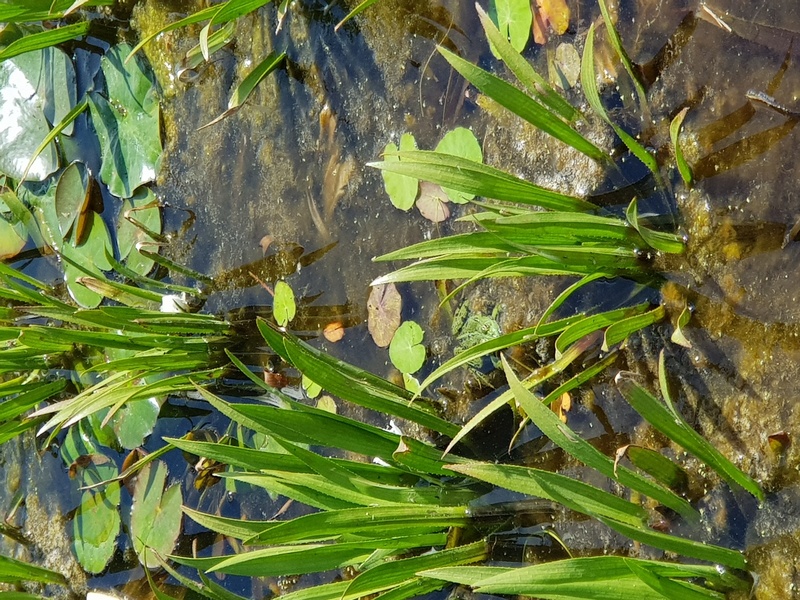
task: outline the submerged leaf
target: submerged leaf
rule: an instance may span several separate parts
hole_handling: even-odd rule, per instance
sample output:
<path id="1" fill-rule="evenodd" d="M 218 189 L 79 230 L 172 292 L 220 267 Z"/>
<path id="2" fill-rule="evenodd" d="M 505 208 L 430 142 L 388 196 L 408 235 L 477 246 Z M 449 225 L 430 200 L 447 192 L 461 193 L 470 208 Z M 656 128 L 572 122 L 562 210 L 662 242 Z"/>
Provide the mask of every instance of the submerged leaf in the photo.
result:
<path id="1" fill-rule="evenodd" d="M 372 287 L 367 304 L 368 320 L 368 329 L 376 345 L 380 347 L 388 347 L 401 322 L 402 299 L 395 285 L 391 283 L 389 284 L 377 285 Z"/>

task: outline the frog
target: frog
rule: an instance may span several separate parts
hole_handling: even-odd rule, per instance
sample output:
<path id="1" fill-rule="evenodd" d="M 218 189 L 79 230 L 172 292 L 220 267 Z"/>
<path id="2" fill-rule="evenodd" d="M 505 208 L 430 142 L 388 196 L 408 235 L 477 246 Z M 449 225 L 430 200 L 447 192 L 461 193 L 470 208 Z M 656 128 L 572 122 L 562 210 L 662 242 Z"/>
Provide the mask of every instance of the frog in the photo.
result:
<path id="1" fill-rule="evenodd" d="M 501 310 L 499 305 L 495 305 L 490 315 L 472 312 L 468 302 L 463 302 L 453 315 L 452 334 L 457 343 L 453 353 L 457 354 L 477 345 L 496 338 L 503 334 L 498 319 Z M 467 363 L 473 371 L 484 371 L 484 360 L 479 358 Z M 496 368 L 498 364 L 496 357 L 491 357 L 492 366 Z"/>

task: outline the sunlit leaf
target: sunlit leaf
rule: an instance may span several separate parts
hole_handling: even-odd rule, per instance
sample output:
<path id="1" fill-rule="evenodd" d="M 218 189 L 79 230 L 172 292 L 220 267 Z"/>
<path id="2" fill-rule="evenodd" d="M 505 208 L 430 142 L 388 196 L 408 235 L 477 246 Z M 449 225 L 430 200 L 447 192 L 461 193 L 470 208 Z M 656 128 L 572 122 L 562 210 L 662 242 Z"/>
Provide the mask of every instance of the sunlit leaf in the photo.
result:
<path id="1" fill-rule="evenodd" d="M 474 134 L 470 130 L 463 127 L 458 127 L 446 133 L 435 149 L 436 152 L 456 156 L 478 163 L 482 162 L 483 158 L 482 152 L 480 144 Z M 444 191 L 453 202 L 461 204 L 465 203 L 474 198 L 474 194 L 465 193 L 461 191 L 448 188 L 443 188 Z M 401 147 L 401 151 L 406 149 Z"/>
<path id="2" fill-rule="evenodd" d="M 145 275 L 151 271 L 154 264 L 153 259 L 142 254 L 139 249 L 146 249 L 149 245 L 154 250 L 156 241 L 153 236 L 161 234 L 162 228 L 161 212 L 156 197 L 149 188 L 140 188 L 132 197 L 124 201 L 121 208 L 117 227 L 117 239 L 120 261 L 124 261 L 127 267 L 140 275 Z"/>
<path id="3" fill-rule="evenodd" d="M 133 504 L 131 514 L 131 539 L 140 561 L 146 568 L 154 568 L 158 566 L 158 561 L 150 550 L 145 557 L 144 549 L 146 547 L 164 555 L 171 552 L 177 539 L 180 529 L 182 512 L 181 507 L 182 502 L 180 485 L 176 484 L 165 490 L 167 471 L 166 465 L 160 461 L 146 465 L 138 475 L 133 496 Z"/>
<path id="4" fill-rule="evenodd" d="M 509 41 L 514 49 L 520 52 L 525 48 L 530 35 L 532 21 L 531 0 L 491 0 L 489 4 L 489 14 L 498 29 Z"/>
<path id="5" fill-rule="evenodd" d="M 0 51 L 0 61 L 4 61 L 13 57 L 26 53 L 44 49 L 50 50 L 52 46 L 65 42 L 84 35 L 89 31 L 90 22 L 85 21 L 27 35 L 9 44 Z"/>
<path id="6" fill-rule="evenodd" d="M 368 329 L 376 345 L 380 347 L 388 347 L 401 321 L 402 299 L 394 284 L 372 286 L 367 303 L 368 321 Z"/>
<path id="7" fill-rule="evenodd" d="M 53 47 L 23 54 L 0 63 L 0 88 L 3 92 L 0 98 L 0 130 L 3 134 L 0 138 L 0 171 L 17 179 L 21 178 L 40 144 L 49 133 L 51 124 L 58 123 L 76 103 L 75 73 L 70 59 L 65 53 Z M 43 180 L 58 167 L 55 145 L 50 143 L 33 162 L 27 173 L 27 179 Z"/>
<path id="8" fill-rule="evenodd" d="M 116 482 L 110 484 L 107 488 L 100 490 L 87 490 L 83 493 L 80 505 L 73 521 L 74 548 L 79 562 L 86 571 L 96 574 L 103 571 L 115 550 L 117 537 L 120 527 L 120 519 L 118 506 L 120 501 L 120 484 Z"/>
<path id="9" fill-rule="evenodd" d="M 273 314 L 277 322 L 280 326 L 284 327 L 295 318 L 296 310 L 296 306 L 294 293 L 290 286 L 285 281 L 277 281 L 274 289 L 273 310 Z"/>
<path id="10" fill-rule="evenodd" d="M 75 162 L 67 166 L 61 174 L 56 188 L 55 199 L 60 233 L 62 237 L 66 237 L 76 220 L 78 221 L 75 239 L 80 240 L 84 239 L 84 231 L 88 215 L 83 214 L 88 210 L 89 192 L 89 173 L 87 168 L 83 163 Z"/>
<path id="11" fill-rule="evenodd" d="M 392 339 L 389 348 L 389 355 L 392 362 L 402 373 L 413 373 L 420 369 L 424 363 L 426 354 L 425 347 L 421 345 L 424 334 L 420 326 L 416 323 L 412 321 L 406 321 L 400 325 Z"/>
<path id="12" fill-rule="evenodd" d="M 257 85 L 269 74 L 278 68 L 286 57 L 286 53 L 280 53 L 272 52 L 266 58 L 253 68 L 237 87 L 235 88 L 229 101 L 227 110 L 208 123 L 199 128 L 200 130 L 217 123 L 228 116 L 236 112 L 246 102 Z"/>
<path id="13" fill-rule="evenodd" d="M 450 215 L 450 211 L 448 204 L 450 199 L 443 189 L 438 185 L 427 182 L 420 182 L 420 195 L 416 202 L 416 206 L 422 216 L 434 223 L 439 223 L 445 221 Z"/>
<path id="14" fill-rule="evenodd" d="M 123 63 L 131 48 L 128 44 L 120 44 L 110 49 L 102 58 L 101 66 L 106 82 L 105 96 L 95 91 L 90 94 L 90 107 L 92 123 L 100 141 L 102 160 L 100 177 L 114 195 L 123 198 L 131 197 L 138 187 L 155 179 L 161 164 L 162 150 L 160 135 L 160 111 L 152 81 L 145 68 L 138 59 Z"/>
<path id="15" fill-rule="evenodd" d="M 402 210 L 409 210 L 413 205 L 418 193 L 419 181 L 415 178 L 388 171 L 381 172 L 384 183 L 384 187 L 393 205 Z M 417 150 L 417 146 L 413 134 L 405 133 L 400 137 L 399 151 Z M 399 148 L 392 143 L 388 143 L 384 150 L 384 160 L 388 162 L 395 162 L 400 160 L 396 153 Z"/>
<path id="16" fill-rule="evenodd" d="M 682 147 L 680 143 L 679 136 L 683 122 L 690 107 L 685 107 L 675 116 L 670 124 L 670 137 L 675 157 L 677 167 L 682 178 L 686 185 L 692 186 L 693 181 L 693 174 L 691 168 L 685 158 Z"/>
<path id="17" fill-rule="evenodd" d="M 125 403 L 121 408 L 114 413 L 109 422 L 114 431 L 121 446 L 126 449 L 132 449 L 143 445 L 145 438 L 150 435 L 155 427 L 161 404 L 156 398 L 146 398 Z"/>

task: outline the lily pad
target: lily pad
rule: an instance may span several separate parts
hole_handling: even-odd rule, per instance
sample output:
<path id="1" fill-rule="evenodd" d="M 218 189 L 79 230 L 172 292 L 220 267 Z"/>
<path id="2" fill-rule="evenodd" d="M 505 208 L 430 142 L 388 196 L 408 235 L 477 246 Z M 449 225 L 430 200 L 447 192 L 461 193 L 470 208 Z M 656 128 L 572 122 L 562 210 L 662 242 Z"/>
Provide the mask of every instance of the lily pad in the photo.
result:
<path id="1" fill-rule="evenodd" d="M 468 129 L 461 127 L 457 127 L 446 134 L 439 143 L 435 150 L 441 153 L 452 155 L 478 162 L 482 162 L 483 158 L 480 144 L 474 134 Z M 459 191 L 446 188 L 442 188 L 447 195 L 454 203 L 463 204 L 473 199 L 475 195 Z"/>
<path id="2" fill-rule="evenodd" d="M 0 150 L 0 171 L 16 179 L 21 179 L 29 162 L 50 130 L 50 125 L 59 122 L 76 103 L 75 73 L 70 58 L 58 48 L 48 48 L 22 54 L 0 63 Z M 51 141 L 38 156 L 27 173 L 26 179 L 41 181 L 58 168 L 58 159 L 55 146 Z M 64 132 L 71 133 L 71 125 Z"/>
<path id="3" fill-rule="evenodd" d="M 275 285 L 274 291 L 273 308 L 273 313 L 276 321 L 280 326 L 285 327 L 294 317 L 296 313 L 296 305 L 293 291 L 289 285 L 283 281 L 278 281 Z"/>
<path id="4" fill-rule="evenodd" d="M 66 237 L 77 220 L 77 226 L 76 239 L 83 240 L 83 235 L 88 222 L 87 215 L 89 196 L 89 173 L 87 168 L 83 163 L 73 162 L 64 169 L 59 178 L 55 191 L 56 214 L 58 219 L 59 229 L 62 238 Z"/>
<path id="5" fill-rule="evenodd" d="M 386 171 L 380 171 L 384 181 L 385 189 L 393 205 L 402 210 L 408 211 L 414 204 L 417 194 L 419 185 L 419 181 L 415 178 Z M 417 149 L 416 141 L 411 133 L 404 133 L 401 137 L 399 147 L 399 151 L 408 151 Z M 389 162 L 400 160 L 395 153 L 398 149 L 395 144 L 390 143 L 385 147 L 384 154 L 384 159 Z"/>
<path id="6" fill-rule="evenodd" d="M 74 548 L 78 561 L 87 572 L 97 574 L 103 571 L 114 553 L 116 545 L 116 539 L 120 529 L 120 518 L 118 508 L 120 500 L 120 483 L 114 482 L 103 491 L 95 492 L 87 490 L 83 493 L 80 505 L 73 521 Z"/>
<path id="7" fill-rule="evenodd" d="M 181 512 L 182 497 L 179 483 L 174 485 L 165 490 L 167 467 L 161 460 L 145 466 L 138 475 L 134 491 L 130 525 L 132 542 L 141 563 L 147 568 L 158 568 L 159 564 L 153 551 L 144 552 L 147 547 L 162 555 L 167 555 L 172 551 L 181 529 Z"/>
<path id="8" fill-rule="evenodd" d="M 367 303 L 368 319 L 368 329 L 376 345 L 380 347 L 388 347 L 401 322 L 402 299 L 394 283 L 372 286 Z"/>
<path id="9" fill-rule="evenodd" d="M 151 434 L 155 426 L 162 403 L 156 398 L 146 398 L 128 402 L 115 412 L 109 422 L 115 433 L 120 445 L 124 448 L 129 450 L 141 446 L 145 438 Z"/>
<path id="10" fill-rule="evenodd" d="M 124 201 L 120 212 L 117 230 L 117 239 L 120 261 L 125 261 L 128 268 L 141 275 L 147 275 L 152 269 L 154 264 L 153 260 L 141 254 L 137 249 L 141 246 L 154 251 L 155 247 L 147 248 L 148 244 L 154 244 L 156 240 L 152 234 L 160 235 L 162 231 L 162 222 L 161 213 L 157 199 L 150 188 L 140 188 L 132 197 Z"/>
<path id="11" fill-rule="evenodd" d="M 421 344 L 424 335 L 420 326 L 416 323 L 412 321 L 406 321 L 400 325 L 391 341 L 389 348 L 389 354 L 391 362 L 401 373 L 408 374 L 414 373 L 421 368 L 424 363 L 426 354 L 425 348 Z"/>
<path id="12" fill-rule="evenodd" d="M 9 191 L 4 193 L 0 194 L 0 260 L 10 258 L 15 256 L 22 250 L 26 243 L 28 236 L 27 228 L 16 216 L 12 214 L 5 202 L 4 197 L 15 192 Z"/>
<path id="13" fill-rule="evenodd" d="M 531 32 L 533 17 L 530 0 L 490 0 L 489 7 L 489 15 L 499 30 L 509 41 L 514 49 L 521 53 L 526 46 Z"/>
<path id="14" fill-rule="evenodd" d="M 112 267 L 108 260 L 107 255 L 113 255 L 113 247 L 110 235 L 107 227 L 101 216 L 94 211 L 90 211 L 85 241 L 77 246 L 70 243 L 64 244 L 61 251 L 65 259 L 64 265 L 65 279 L 70 295 L 80 305 L 86 308 L 95 308 L 102 300 L 102 296 L 82 285 L 78 280 L 83 277 L 92 276 L 104 280 L 101 271 L 110 271 Z"/>
<path id="15" fill-rule="evenodd" d="M 101 145 L 102 164 L 99 176 L 114 195 L 124 198 L 131 197 L 136 189 L 143 184 L 154 180 L 160 167 L 162 155 L 159 118 L 160 110 L 152 83 L 137 56 L 125 64 L 124 60 L 132 48 L 126 44 L 119 44 L 108 51 L 102 60 L 102 69 L 106 82 L 106 97 L 94 91 L 89 97 L 92 122 Z"/>

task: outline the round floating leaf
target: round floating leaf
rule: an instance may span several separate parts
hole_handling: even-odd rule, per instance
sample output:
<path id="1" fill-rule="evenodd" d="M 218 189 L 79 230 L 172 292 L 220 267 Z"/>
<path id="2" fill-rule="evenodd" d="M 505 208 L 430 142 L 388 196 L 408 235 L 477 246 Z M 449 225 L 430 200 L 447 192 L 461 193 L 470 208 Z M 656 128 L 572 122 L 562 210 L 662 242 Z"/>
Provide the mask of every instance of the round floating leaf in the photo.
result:
<path id="1" fill-rule="evenodd" d="M 61 238 L 66 237 L 76 220 L 78 219 L 76 239 L 82 240 L 85 227 L 88 221 L 86 212 L 88 208 L 89 197 L 89 171 L 83 163 L 73 162 L 64 169 L 59 178 L 56 188 L 55 196 L 56 210 Z"/>
<path id="2" fill-rule="evenodd" d="M 145 466 L 137 477 L 131 514 L 131 537 L 140 562 L 147 568 L 156 568 L 160 565 L 152 551 L 144 552 L 145 546 L 162 555 L 170 554 L 180 533 L 182 496 L 179 483 L 164 490 L 167 472 L 166 465 L 160 460 Z"/>
<path id="3" fill-rule="evenodd" d="M 0 63 L 0 150 L 0 171 L 18 180 L 23 176 L 26 167 L 49 132 L 50 125 L 59 122 L 76 103 L 75 75 L 71 60 L 64 52 L 54 47 L 25 53 Z M 59 166 L 55 146 L 52 141 L 35 160 L 27 174 L 26 179 L 39 181 L 44 179 Z M 71 133 L 71 125 L 64 132 Z"/>
<path id="4" fill-rule="evenodd" d="M 420 326 L 416 323 L 412 321 L 406 321 L 400 325 L 391 341 L 389 348 L 389 355 L 391 361 L 397 369 L 403 373 L 413 373 L 420 369 L 424 363 L 426 354 L 425 348 L 421 344 L 424 335 Z"/>
<path id="5" fill-rule="evenodd" d="M 491 0 L 489 4 L 489 15 L 499 30 L 509 41 L 516 51 L 521 52 L 525 47 L 529 38 L 532 26 L 533 17 L 530 0 Z"/>
<path id="6" fill-rule="evenodd" d="M 437 223 L 445 221 L 450 215 L 450 210 L 447 205 L 449 198 L 441 186 L 427 182 L 421 182 L 420 187 L 420 195 L 417 200 L 416 205 L 422 216 L 432 222 Z"/>
<path id="7" fill-rule="evenodd" d="M 153 260 L 141 254 L 137 249 L 140 245 L 146 249 L 156 251 L 155 246 L 147 248 L 155 243 L 154 234 L 159 236 L 162 232 L 162 221 L 160 208 L 157 199 L 151 189 L 142 187 L 132 197 L 124 201 L 120 214 L 117 229 L 117 239 L 120 261 L 125 261 L 128 268 L 141 275 L 145 275 L 150 272 L 154 264 Z"/>
<path id="8" fill-rule="evenodd" d="M 78 560 L 82 567 L 89 573 L 97 574 L 103 571 L 115 550 L 117 536 L 120 529 L 120 519 L 118 508 L 120 498 L 119 483 L 115 482 L 109 485 L 105 490 L 97 492 L 87 490 L 83 493 L 81 502 L 73 522 L 74 549 Z"/>
<path id="9" fill-rule="evenodd" d="M 87 230 L 85 242 L 76 246 L 69 243 L 64 244 L 61 250 L 63 256 L 67 259 L 64 263 L 65 279 L 69 293 L 76 303 L 86 308 L 93 308 L 99 305 L 102 300 L 103 296 L 89 289 L 77 281 L 82 277 L 93 276 L 103 280 L 102 270 L 108 271 L 112 268 L 107 258 L 107 253 L 113 255 L 113 248 L 109 232 L 101 216 L 93 211 L 89 211 L 89 223 Z M 69 261 L 73 262 L 85 269 L 88 273 Z"/>
<path id="10" fill-rule="evenodd" d="M 380 347 L 385 347 L 389 345 L 401 322 L 402 299 L 394 283 L 373 286 L 367 303 L 368 317 L 368 329 L 376 345 Z"/>
<path id="11" fill-rule="evenodd" d="M 126 449 L 132 449 L 142 445 L 145 438 L 152 433 L 162 404 L 155 398 L 146 398 L 125 403 L 120 409 L 115 412 L 109 422 L 114 431 L 121 446 Z"/>
<path id="12" fill-rule="evenodd" d="M 418 191 L 419 181 L 415 178 L 386 171 L 381 171 L 385 189 L 393 205 L 402 210 L 409 210 L 414 204 Z M 416 150 L 417 146 L 413 134 L 405 133 L 401 136 L 399 150 L 403 151 Z M 392 143 L 388 143 L 384 150 L 384 160 L 388 162 L 398 161 L 399 159 L 395 153 L 399 149 Z"/>
<path id="13" fill-rule="evenodd" d="M 482 162 L 483 158 L 480 144 L 474 134 L 468 129 L 461 127 L 457 127 L 445 135 L 436 147 L 436 151 L 442 153 L 460 157 L 477 162 Z M 453 202 L 461 204 L 465 203 L 474 198 L 474 194 L 470 194 L 460 191 L 443 188 L 444 191 Z"/>
<path id="14" fill-rule="evenodd" d="M 293 291 L 289 285 L 283 281 L 279 281 L 275 284 L 273 304 L 273 313 L 277 323 L 284 328 L 293 319 L 296 313 L 296 305 Z"/>
<path id="15" fill-rule="evenodd" d="M 106 81 L 106 95 L 110 100 L 96 92 L 91 94 L 89 102 L 93 124 L 101 146 L 102 163 L 100 177 L 114 195 L 124 198 L 130 197 L 137 188 L 143 184 L 154 180 L 160 166 L 162 151 L 159 123 L 159 107 L 152 84 L 137 56 L 124 64 L 124 60 L 132 48 L 126 44 L 120 44 L 109 50 L 103 58 L 101 67 Z"/>

